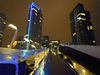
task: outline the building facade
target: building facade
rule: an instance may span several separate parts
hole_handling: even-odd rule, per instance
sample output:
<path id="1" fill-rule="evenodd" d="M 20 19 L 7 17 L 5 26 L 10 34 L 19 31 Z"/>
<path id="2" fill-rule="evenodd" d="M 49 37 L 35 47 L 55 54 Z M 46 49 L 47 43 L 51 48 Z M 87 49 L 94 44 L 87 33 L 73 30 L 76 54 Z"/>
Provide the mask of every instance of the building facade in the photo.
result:
<path id="1" fill-rule="evenodd" d="M 24 40 L 24 36 L 26 35 L 19 35 L 18 34 L 17 39 L 15 42 L 16 44 L 15 48 L 18 49 L 26 49 L 26 41 Z M 13 45 L 14 45 L 14 44 L 13 43 Z"/>
<path id="2" fill-rule="evenodd" d="M 42 30 L 42 22 L 43 16 L 42 16 L 40 8 L 38 8 L 36 4 L 33 2 L 31 2 L 33 3 L 29 5 L 29 8 L 28 21 L 26 34 L 28 34 L 28 35 L 27 39 L 31 39 L 33 42 L 37 42 L 40 43 L 41 42 Z M 27 41 L 27 45 L 28 47 L 28 43 Z"/>
<path id="3" fill-rule="evenodd" d="M 41 39 L 41 44 L 42 48 L 49 48 L 49 36 L 43 36 Z"/>
<path id="4" fill-rule="evenodd" d="M 72 44 L 85 45 L 96 45 L 96 41 L 95 38 L 92 24 L 90 20 L 91 19 L 90 12 L 89 11 L 85 11 L 84 8 L 84 6 L 82 4 L 78 3 L 77 5 L 70 14 L 70 18 L 71 32 L 72 40 Z"/>
<path id="5" fill-rule="evenodd" d="M 7 19 L 6 15 L 5 15 L 1 13 L 0 14 L 0 47 L 2 47 L 2 43 L 4 32 L 7 20 Z"/>

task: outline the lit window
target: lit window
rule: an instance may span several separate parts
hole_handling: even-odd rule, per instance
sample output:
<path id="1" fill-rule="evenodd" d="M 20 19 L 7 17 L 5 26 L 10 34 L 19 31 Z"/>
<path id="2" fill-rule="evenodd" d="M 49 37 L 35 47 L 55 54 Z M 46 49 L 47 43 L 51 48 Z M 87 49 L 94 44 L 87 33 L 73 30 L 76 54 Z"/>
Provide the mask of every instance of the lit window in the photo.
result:
<path id="1" fill-rule="evenodd" d="M 47 41 L 49 40 L 44 40 Z"/>
<path id="2" fill-rule="evenodd" d="M 34 8 L 31 9 L 34 10 L 35 12 L 39 12 Z"/>
<path id="3" fill-rule="evenodd" d="M 75 36 L 77 34 L 75 33 L 72 35 Z"/>
<path id="4" fill-rule="evenodd" d="M 28 21 L 30 21 L 29 19 Z"/>
<path id="5" fill-rule="evenodd" d="M 34 14 L 37 16 L 37 13 Z"/>
<path id="6" fill-rule="evenodd" d="M 2 22 L 5 24 L 6 24 L 6 22 Z"/>
<path id="7" fill-rule="evenodd" d="M 79 25 L 82 26 L 82 24 Z"/>
<path id="8" fill-rule="evenodd" d="M 87 26 L 87 30 L 89 30 L 89 26 Z"/>
<path id="9" fill-rule="evenodd" d="M 37 36 L 40 37 L 40 35 Z"/>
<path id="10" fill-rule="evenodd" d="M 90 42 L 91 44 L 91 41 Z"/>
<path id="11" fill-rule="evenodd" d="M 91 31 L 93 28 L 91 25 L 90 27 Z"/>
<path id="12" fill-rule="evenodd" d="M 42 19 L 41 16 L 40 19 Z"/>
<path id="13" fill-rule="evenodd" d="M 77 17 L 77 20 L 80 20 L 81 18 L 82 17 Z"/>
<path id="14" fill-rule="evenodd" d="M 33 23 L 36 24 L 36 22 Z"/>
<path id="15" fill-rule="evenodd" d="M 3 36 L 1 33 L 0 36 Z"/>
<path id="16" fill-rule="evenodd" d="M 38 21 L 41 23 L 41 20 Z"/>
<path id="17" fill-rule="evenodd" d="M 82 21 L 79 22 L 82 23 Z"/>
<path id="18" fill-rule="evenodd" d="M 84 18 L 80 19 L 83 20 L 87 20 Z"/>
<path id="19" fill-rule="evenodd" d="M 85 13 L 79 13 L 77 16 L 77 17 L 81 15 L 85 16 Z"/>
<path id="20" fill-rule="evenodd" d="M 1 39 L 0 42 L 2 42 Z"/>
<path id="21" fill-rule="evenodd" d="M 77 20 L 87 20 L 85 18 L 77 17 Z"/>
<path id="22" fill-rule="evenodd" d="M 93 41 L 94 44 L 96 41 Z"/>

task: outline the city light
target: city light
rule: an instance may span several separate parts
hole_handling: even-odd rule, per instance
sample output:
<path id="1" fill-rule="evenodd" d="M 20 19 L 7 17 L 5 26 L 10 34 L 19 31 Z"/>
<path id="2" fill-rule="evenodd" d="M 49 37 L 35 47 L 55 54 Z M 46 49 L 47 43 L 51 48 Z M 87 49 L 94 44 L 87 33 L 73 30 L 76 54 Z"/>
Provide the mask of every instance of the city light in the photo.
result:
<path id="1" fill-rule="evenodd" d="M 8 27 L 10 27 L 14 29 L 17 29 L 17 27 L 12 24 L 9 24 Z"/>
<path id="2" fill-rule="evenodd" d="M 7 45 L 8 49 L 10 46 L 11 45 Z"/>
<path id="3" fill-rule="evenodd" d="M 28 42 L 30 41 L 26 38 L 23 39 Z"/>
<path id="4" fill-rule="evenodd" d="M 34 44 L 33 46 L 32 44 L 31 47 L 35 48 Z"/>
<path id="5" fill-rule="evenodd" d="M 86 70 L 82 69 L 83 72 L 86 72 L 84 71 Z"/>
<path id="6" fill-rule="evenodd" d="M 82 17 L 77 17 L 77 20 L 80 20 L 81 18 Z"/>

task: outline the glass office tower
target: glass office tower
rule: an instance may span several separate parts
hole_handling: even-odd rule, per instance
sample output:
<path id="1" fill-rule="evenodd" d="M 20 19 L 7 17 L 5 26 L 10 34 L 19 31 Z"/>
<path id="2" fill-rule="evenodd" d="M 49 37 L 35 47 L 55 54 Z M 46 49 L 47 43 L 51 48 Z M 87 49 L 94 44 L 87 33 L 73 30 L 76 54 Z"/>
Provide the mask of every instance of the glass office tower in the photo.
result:
<path id="1" fill-rule="evenodd" d="M 27 39 L 31 39 L 33 42 L 36 42 L 40 43 L 41 42 L 42 28 L 42 22 L 43 16 L 42 16 L 40 8 L 38 8 L 36 4 L 33 2 L 31 2 L 33 3 L 29 5 L 29 8 L 28 21 L 26 34 L 28 34 Z M 28 43 L 27 41 L 27 45 L 28 47 Z"/>
<path id="2" fill-rule="evenodd" d="M 84 8 L 84 6 L 82 4 L 78 3 L 77 5 L 70 14 L 70 22 L 71 28 L 72 42 L 73 44 L 84 45 L 96 45 L 96 43 L 94 33 L 92 24 L 90 20 L 91 19 L 90 12 L 89 11 L 85 11 Z"/>
<path id="3" fill-rule="evenodd" d="M 2 47 L 2 43 L 4 32 L 7 20 L 6 14 L 5 16 L 3 13 L 0 13 L 0 47 Z"/>

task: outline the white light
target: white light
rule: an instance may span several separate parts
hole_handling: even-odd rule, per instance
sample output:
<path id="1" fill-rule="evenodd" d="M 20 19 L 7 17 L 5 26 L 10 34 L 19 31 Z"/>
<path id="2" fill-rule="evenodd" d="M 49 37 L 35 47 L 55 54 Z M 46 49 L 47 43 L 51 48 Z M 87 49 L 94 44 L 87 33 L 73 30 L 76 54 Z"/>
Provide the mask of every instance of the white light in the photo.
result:
<path id="1" fill-rule="evenodd" d="M 35 48 L 34 44 L 33 46 L 32 44 L 31 47 Z"/>
<path id="2" fill-rule="evenodd" d="M 31 39 L 30 42 L 33 42 Z"/>
<path id="3" fill-rule="evenodd" d="M 35 44 L 37 43 L 36 41 Z"/>
<path id="4" fill-rule="evenodd" d="M 28 42 L 30 41 L 26 38 L 23 39 Z"/>
<path id="5" fill-rule="evenodd" d="M 83 72 L 86 72 L 84 71 L 86 70 L 82 69 Z"/>
<path id="6" fill-rule="evenodd" d="M 75 63 L 74 64 L 75 66 Z"/>
<path id="7" fill-rule="evenodd" d="M 82 17 L 77 17 L 77 20 L 80 20 L 81 18 Z"/>
<path id="8" fill-rule="evenodd" d="M 9 24 L 8 27 L 13 27 L 11 28 L 17 29 L 17 27 L 12 24 Z"/>

